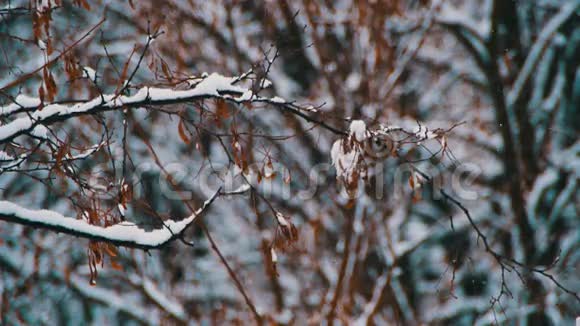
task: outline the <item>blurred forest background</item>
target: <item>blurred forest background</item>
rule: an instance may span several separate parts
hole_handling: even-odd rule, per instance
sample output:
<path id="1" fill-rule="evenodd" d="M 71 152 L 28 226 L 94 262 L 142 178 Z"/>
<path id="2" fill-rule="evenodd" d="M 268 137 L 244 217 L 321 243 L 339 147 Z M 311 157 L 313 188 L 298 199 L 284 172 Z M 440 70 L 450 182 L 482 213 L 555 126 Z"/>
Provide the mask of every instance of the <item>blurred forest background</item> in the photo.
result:
<path id="1" fill-rule="evenodd" d="M 524 0 L 226 1 L 0 0 L 0 230 L 0 325 L 232 324 L 475 325 L 502 324 L 571 325 L 580 313 L 580 139 L 580 2 L 575 0 Z M 164 219 L 191 215 L 235 169 L 247 171 L 252 166 L 260 181 L 234 180 L 244 191 L 217 198 L 180 239 L 158 249 L 127 248 L 46 230 L 42 224 L 23 226 L 6 210 L 5 200 L 30 209 L 47 209 L 106 227 L 125 219 L 149 229 L 162 228 Z M 223 94 L 195 101 L 181 101 L 72 116 L 8 139 L 5 126 L 52 103 L 76 104 L 108 94 L 134 95 L 144 85 L 180 91 L 195 86 L 190 76 L 216 73 L 238 77 L 249 71 L 247 88 L 271 100 L 266 104 L 245 98 L 236 103 Z M 369 133 L 394 126 L 446 129 L 428 144 L 416 138 L 404 155 L 368 156 L 383 168 L 384 175 L 363 177 L 364 186 L 337 178 L 331 163 L 331 147 L 336 140 L 358 138 L 348 127 L 353 120 L 364 120 Z M 410 184 L 398 180 L 401 169 L 410 164 Z M 436 186 L 415 169 L 446 180 Z M 354 187 L 363 192 L 348 199 L 341 190 Z M 33 109 L 13 106 L 19 101 L 36 104 Z M 375 188 L 384 183 L 382 195 Z"/>

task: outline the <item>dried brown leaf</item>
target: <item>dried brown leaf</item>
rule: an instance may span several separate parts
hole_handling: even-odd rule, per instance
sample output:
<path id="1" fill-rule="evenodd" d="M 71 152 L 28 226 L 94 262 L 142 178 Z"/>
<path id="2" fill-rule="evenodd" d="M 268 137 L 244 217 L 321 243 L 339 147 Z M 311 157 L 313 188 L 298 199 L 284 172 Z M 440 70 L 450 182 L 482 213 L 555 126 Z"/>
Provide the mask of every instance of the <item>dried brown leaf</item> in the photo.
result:
<path id="1" fill-rule="evenodd" d="M 185 143 L 189 145 L 191 142 L 191 138 L 187 135 L 186 131 L 186 127 L 184 125 L 183 119 L 180 119 L 178 126 L 178 132 L 179 136 L 182 140 Z"/>

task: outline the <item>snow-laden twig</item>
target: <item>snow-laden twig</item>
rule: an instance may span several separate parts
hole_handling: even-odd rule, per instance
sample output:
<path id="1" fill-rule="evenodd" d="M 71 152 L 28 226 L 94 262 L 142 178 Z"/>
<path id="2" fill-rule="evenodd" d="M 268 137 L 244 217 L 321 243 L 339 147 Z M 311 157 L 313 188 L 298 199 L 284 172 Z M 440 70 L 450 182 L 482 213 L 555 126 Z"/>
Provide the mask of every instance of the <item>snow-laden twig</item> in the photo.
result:
<path id="1" fill-rule="evenodd" d="M 8 201 L 0 201 L 0 220 L 4 220 L 8 222 L 38 227 L 93 240 L 107 242 L 119 246 L 144 249 L 155 249 L 160 247 L 171 241 L 179 238 L 182 233 L 200 214 L 204 213 L 215 199 L 221 194 L 217 191 L 198 209 L 190 216 L 180 221 L 170 220 L 164 221 L 164 227 L 151 231 L 147 231 L 141 228 L 136 224 L 128 222 L 123 222 L 107 227 L 103 227 L 89 224 L 84 220 L 79 220 L 71 217 L 67 217 L 56 212 L 48 210 L 34 210 L 23 207 Z"/>
<path id="2" fill-rule="evenodd" d="M 21 112 L 27 109 L 36 109 L 41 103 L 41 99 L 32 97 L 22 94 L 20 94 L 13 99 L 13 103 L 4 106 L 0 106 L 0 117 L 12 115 L 12 114 Z"/>
<path id="3" fill-rule="evenodd" d="M 13 157 L 9 155 L 2 151 L 0 151 L 0 173 L 4 172 L 17 170 L 21 164 L 28 160 L 32 155 L 31 153 L 23 153 L 17 157 Z M 75 155 L 71 155 L 69 154 L 62 158 L 61 162 L 72 162 L 80 160 L 84 160 L 101 149 L 105 144 L 103 141 L 90 147 L 82 151 Z M 47 163 L 54 164 L 58 160 L 52 159 L 42 163 Z"/>
<path id="4" fill-rule="evenodd" d="M 96 97 L 90 100 L 72 105 L 54 104 L 47 104 L 40 110 L 36 110 L 38 102 L 29 98 L 16 106 L 8 106 L 2 109 L 8 113 L 15 110 L 26 111 L 32 111 L 29 115 L 15 119 L 4 125 L 0 126 L 0 143 L 5 143 L 21 135 L 30 133 L 39 125 L 49 125 L 79 116 L 114 110 L 151 106 L 184 103 L 206 99 L 220 99 L 241 104 L 248 103 L 255 103 L 270 104 L 287 112 L 295 114 L 308 121 L 321 126 L 333 132 L 342 134 L 342 131 L 328 125 L 322 121 L 317 121 L 304 113 L 313 111 L 309 109 L 304 109 L 292 102 L 289 102 L 277 97 L 272 98 L 257 96 L 249 89 L 236 85 L 237 78 L 223 76 L 216 73 L 212 73 L 206 77 L 193 88 L 185 90 L 179 90 L 168 88 L 142 87 L 135 94 L 130 96 L 109 94 Z"/>

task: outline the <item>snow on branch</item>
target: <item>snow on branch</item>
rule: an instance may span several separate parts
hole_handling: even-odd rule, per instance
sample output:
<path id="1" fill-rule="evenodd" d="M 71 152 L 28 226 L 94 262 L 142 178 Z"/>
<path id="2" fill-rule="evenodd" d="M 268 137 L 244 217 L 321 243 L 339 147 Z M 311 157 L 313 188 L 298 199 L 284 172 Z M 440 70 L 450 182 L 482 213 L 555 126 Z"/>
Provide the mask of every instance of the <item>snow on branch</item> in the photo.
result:
<path id="1" fill-rule="evenodd" d="M 41 103 L 40 99 L 27 96 L 28 95 L 20 94 L 14 99 L 12 103 L 5 106 L 0 106 L 0 117 L 7 116 L 25 111 L 37 108 Z"/>
<path id="2" fill-rule="evenodd" d="M 431 157 L 422 159 L 418 161 L 429 159 L 440 154 L 445 156 L 447 148 L 447 135 L 456 127 L 463 124 L 463 122 L 455 123 L 447 129 L 437 128 L 431 129 L 418 123 L 414 130 L 396 126 L 380 125 L 374 129 L 369 129 L 363 120 L 353 120 L 350 125 L 348 134 L 334 142 L 331 151 L 331 161 L 337 172 L 337 178 L 351 191 L 356 190 L 359 179 L 365 180 L 369 174 L 369 169 L 375 163 L 392 156 L 397 157 L 405 154 L 402 150 L 405 145 L 420 146 L 423 141 L 433 140 L 439 143 L 439 149 L 435 152 L 431 152 Z M 414 161 L 404 160 L 410 164 Z"/>
<path id="3" fill-rule="evenodd" d="M 30 112 L 25 116 L 17 118 L 4 125 L 0 126 L 0 143 L 5 143 L 21 135 L 33 132 L 36 127 L 50 125 L 73 117 L 120 109 L 191 102 L 199 100 L 213 98 L 238 103 L 262 103 L 269 104 L 298 115 L 304 119 L 320 124 L 330 130 L 334 129 L 320 121 L 314 121 L 304 113 L 317 112 L 317 109 L 310 106 L 304 108 L 278 97 L 270 98 L 257 95 L 251 89 L 239 86 L 240 77 L 225 77 L 215 73 L 195 79 L 195 83 L 190 83 L 192 88 L 185 90 L 180 90 L 168 88 L 142 87 L 133 95 L 101 95 L 90 100 L 72 105 L 52 104 L 40 105 L 40 101 L 26 96 L 20 96 L 15 99 L 15 103 L 0 108 L 0 115 L 9 115 L 21 112 Z"/>
<path id="4" fill-rule="evenodd" d="M 92 240 L 102 241 L 120 246 L 143 249 L 156 249 L 178 238 L 184 231 L 198 216 L 206 211 L 211 204 L 220 194 L 220 190 L 218 190 L 197 210 L 190 216 L 180 221 L 170 220 L 164 221 L 164 227 L 151 231 L 147 231 L 141 228 L 136 224 L 128 222 L 122 222 L 111 226 L 105 227 L 90 224 L 83 220 L 79 220 L 71 217 L 67 217 L 56 212 L 48 210 L 36 210 L 28 209 L 8 201 L 0 201 L 0 220 L 4 220 L 8 222 L 17 223 L 46 229 Z"/>
<path id="5" fill-rule="evenodd" d="M 28 160 L 32 155 L 27 153 L 22 154 L 17 157 L 14 157 L 3 151 L 0 151 L 0 173 L 8 171 L 17 171 L 22 163 Z M 105 142 L 101 142 L 82 151 L 75 155 L 68 153 L 61 160 L 61 162 L 71 162 L 79 160 L 83 160 L 87 158 L 98 151 L 105 146 Z M 46 161 L 46 163 L 57 163 L 57 160 L 53 159 Z"/>
<path id="6" fill-rule="evenodd" d="M 548 42 L 561 26 L 572 17 L 580 6 L 580 2 L 576 1 L 572 1 L 563 5 L 559 11 L 545 26 L 540 33 L 539 36 L 533 45 L 517 78 L 512 89 L 508 95 L 508 105 L 513 105 L 522 95 L 522 90 L 525 84 L 532 74 L 534 68 L 541 57 L 548 44 Z"/>

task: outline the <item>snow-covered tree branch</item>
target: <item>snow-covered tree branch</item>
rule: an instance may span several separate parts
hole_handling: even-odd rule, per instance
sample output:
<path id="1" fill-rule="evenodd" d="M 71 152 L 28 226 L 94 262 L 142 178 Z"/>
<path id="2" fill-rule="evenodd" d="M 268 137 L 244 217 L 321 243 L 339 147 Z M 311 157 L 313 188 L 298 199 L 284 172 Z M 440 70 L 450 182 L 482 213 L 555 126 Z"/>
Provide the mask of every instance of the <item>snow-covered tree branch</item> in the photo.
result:
<path id="1" fill-rule="evenodd" d="M 326 1 L 179 1 L 11 0 L 0 6 L 0 324 L 353 324 L 357 325 L 474 324 L 572 324 L 580 308 L 578 238 L 579 122 L 578 26 L 580 5 L 575 1 Z"/>
<path id="2" fill-rule="evenodd" d="M 197 210 L 191 215 L 178 221 L 174 220 L 167 220 L 163 222 L 163 228 L 147 231 L 138 225 L 130 222 L 122 222 L 104 227 L 89 224 L 86 220 L 78 220 L 71 217 L 67 217 L 55 212 L 47 210 L 31 210 L 7 201 L 0 201 L 0 219 L 13 223 L 17 223 L 70 235 L 95 241 L 103 241 L 118 246 L 142 249 L 156 249 L 180 237 L 185 229 L 192 224 L 197 217 L 205 212 L 220 193 L 219 191 L 213 195 Z"/>

